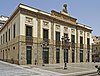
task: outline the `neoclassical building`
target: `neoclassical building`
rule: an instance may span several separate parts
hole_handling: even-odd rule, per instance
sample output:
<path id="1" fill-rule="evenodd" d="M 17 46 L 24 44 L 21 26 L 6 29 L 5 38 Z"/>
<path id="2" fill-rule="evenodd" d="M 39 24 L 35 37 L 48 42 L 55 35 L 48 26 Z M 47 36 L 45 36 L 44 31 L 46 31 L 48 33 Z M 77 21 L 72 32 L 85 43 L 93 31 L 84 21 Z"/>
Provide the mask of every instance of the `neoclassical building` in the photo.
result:
<path id="1" fill-rule="evenodd" d="M 67 9 L 66 5 L 61 12 L 58 12 L 54 10 L 51 11 L 51 13 L 48 13 L 38 9 L 22 4 L 19 4 L 18 6 L 9 18 L 0 31 L 0 59 L 8 62 L 12 62 L 16 64 L 33 64 L 40 65 L 44 63 L 45 64 L 49 64 L 64 63 L 66 59 L 67 64 L 68 63 L 74 63 L 87 62 L 91 62 L 92 60 L 92 56 L 91 51 L 92 53 L 91 36 L 92 28 L 86 25 L 78 23 L 76 18 L 70 16 L 67 10 Z M 69 42 L 63 44 L 62 36 L 63 37 L 67 37 L 69 38 Z M 63 45 L 67 45 L 68 43 L 68 46 L 65 46 L 63 49 Z"/>

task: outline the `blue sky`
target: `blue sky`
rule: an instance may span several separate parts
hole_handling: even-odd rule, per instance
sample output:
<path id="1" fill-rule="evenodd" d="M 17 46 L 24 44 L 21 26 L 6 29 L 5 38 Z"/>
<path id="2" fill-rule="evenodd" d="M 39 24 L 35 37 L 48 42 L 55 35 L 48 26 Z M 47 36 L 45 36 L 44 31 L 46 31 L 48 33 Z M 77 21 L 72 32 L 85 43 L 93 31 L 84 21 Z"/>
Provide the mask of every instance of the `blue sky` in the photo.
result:
<path id="1" fill-rule="evenodd" d="M 77 22 L 85 24 L 90 26 L 90 28 L 91 26 L 93 30 L 92 35 L 100 35 L 100 31 L 99 33 L 100 27 L 100 0 L 0 0 L 0 15 L 10 16 L 15 9 L 18 5 L 20 3 L 21 3 L 31 6 L 35 8 L 37 8 L 44 11 L 49 12 L 52 10 L 55 10 L 59 12 L 62 10 L 64 2 L 65 3 L 67 3 L 68 7 L 68 11 L 70 15 L 78 19 Z"/>

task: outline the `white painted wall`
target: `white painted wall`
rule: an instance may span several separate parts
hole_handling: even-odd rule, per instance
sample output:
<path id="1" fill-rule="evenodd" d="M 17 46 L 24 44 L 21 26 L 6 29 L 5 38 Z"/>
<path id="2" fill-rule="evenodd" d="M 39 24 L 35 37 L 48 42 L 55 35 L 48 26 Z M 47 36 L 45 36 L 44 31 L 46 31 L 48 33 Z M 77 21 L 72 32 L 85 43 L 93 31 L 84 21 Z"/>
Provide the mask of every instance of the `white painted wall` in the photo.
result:
<path id="1" fill-rule="evenodd" d="M 20 14 L 20 35 L 24 35 L 25 37 L 25 28 L 26 30 L 25 25 L 25 16 L 22 14 Z"/>

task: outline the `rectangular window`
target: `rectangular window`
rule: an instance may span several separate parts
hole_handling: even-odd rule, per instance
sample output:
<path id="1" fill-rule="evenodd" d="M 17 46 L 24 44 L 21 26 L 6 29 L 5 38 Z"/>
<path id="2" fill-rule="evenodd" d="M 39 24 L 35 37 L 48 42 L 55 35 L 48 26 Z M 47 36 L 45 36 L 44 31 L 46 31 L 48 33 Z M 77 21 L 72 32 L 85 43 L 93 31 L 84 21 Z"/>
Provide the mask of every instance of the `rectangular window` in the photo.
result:
<path id="1" fill-rule="evenodd" d="M 56 63 L 59 63 L 60 61 L 60 49 L 58 48 L 56 48 Z"/>
<path id="2" fill-rule="evenodd" d="M 75 43 L 75 35 L 71 35 L 71 42 L 74 43 Z"/>
<path id="3" fill-rule="evenodd" d="M 74 60 L 75 58 L 75 52 L 76 51 L 72 50 L 72 62 L 76 61 Z"/>
<path id="4" fill-rule="evenodd" d="M 83 37 L 80 37 L 80 49 L 83 49 Z"/>
<path id="5" fill-rule="evenodd" d="M 47 29 L 43 29 L 43 41 L 44 39 L 47 43 L 48 39 L 48 30 Z"/>
<path id="6" fill-rule="evenodd" d="M 91 39 L 87 38 L 87 45 L 90 45 L 90 40 Z"/>
<path id="7" fill-rule="evenodd" d="M 43 29 L 43 38 L 49 39 L 48 38 L 48 30 L 47 29 Z"/>
<path id="8" fill-rule="evenodd" d="M 58 41 L 59 43 L 60 39 L 60 32 L 56 32 L 56 41 Z"/>
<path id="9" fill-rule="evenodd" d="M 3 44 L 5 41 L 5 35 L 3 33 Z"/>
<path id="10" fill-rule="evenodd" d="M 13 38 L 15 38 L 15 30 L 16 32 L 15 27 L 15 23 L 13 26 Z"/>
<path id="11" fill-rule="evenodd" d="M 10 28 L 9 30 L 9 42 L 10 40 Z"/>
<path id="12" fill-rule="evenodd" d="M 7 41 L 7 31 L 6 33 L 6 43 Z"/>
<path id="13" fill-rule="evenodd" d="M 32 27 L 30 26 L 26 26 L 26 38 L 28 39 L 32 39 Z"/>
<path id="14" fill-rule="evenodd" d="M 31 64 L 32 62 L 32 46 L 27 46 L 26 49 L 26 56 L 27 64 Z"/>
<path id="15" fill-rule="evenodd" d="M 80 62 L 83 62 L 83 50 L 80 50 Z"/>
<path id="16" fill-rule="evenodd" d="M 1 45 L 2 43 L 2 35 L 1 37 Z"/>
<path id="17" fill-rule="evenodd" d="M 80 44 L 83 44 L 83 37 L 80 37 Z"/>

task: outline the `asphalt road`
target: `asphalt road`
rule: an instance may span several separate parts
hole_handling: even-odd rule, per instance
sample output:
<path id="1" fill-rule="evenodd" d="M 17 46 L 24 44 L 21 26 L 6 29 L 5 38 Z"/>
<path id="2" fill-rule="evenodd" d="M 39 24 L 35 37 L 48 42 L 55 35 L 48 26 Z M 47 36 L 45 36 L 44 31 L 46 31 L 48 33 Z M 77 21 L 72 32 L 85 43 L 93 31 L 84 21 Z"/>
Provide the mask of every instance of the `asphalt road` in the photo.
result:
<path id="1" fill-rule="evenodd" d="M 37 73 L 27 70 L 23 68 L 18 67 L 7 64 L 1 63 L 0 61 L 0 76 L 28 76 L 37 75 Z"/>

